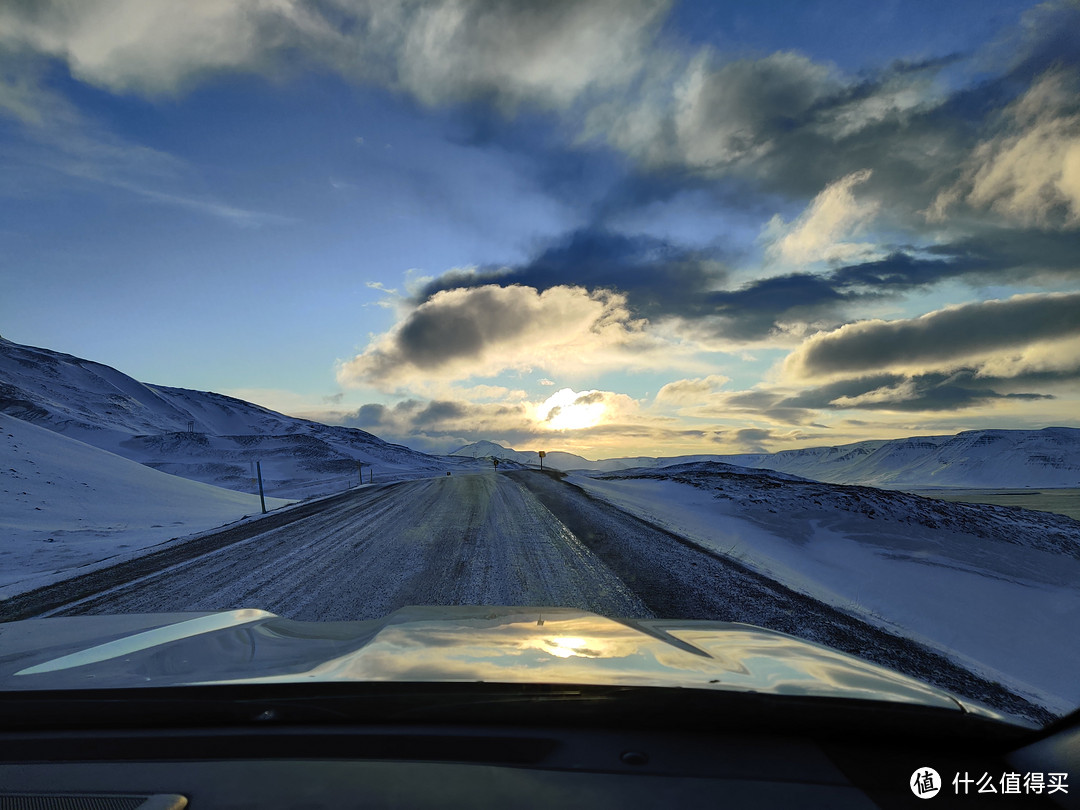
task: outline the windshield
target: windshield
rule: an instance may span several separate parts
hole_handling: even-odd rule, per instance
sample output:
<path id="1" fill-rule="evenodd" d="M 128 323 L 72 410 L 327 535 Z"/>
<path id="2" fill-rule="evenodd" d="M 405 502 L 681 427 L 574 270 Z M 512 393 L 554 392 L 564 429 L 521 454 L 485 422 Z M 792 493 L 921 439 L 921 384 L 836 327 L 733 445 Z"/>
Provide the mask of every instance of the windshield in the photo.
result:
<path id="1" fill-rule="evenodd" d="M 988 712 L 1039 727 L 1080 707 L 1080 63 L 1077 3 L 994 0 L 914 5 L 843 2 L 737 3 L 648 0 L 555 3 L 91 0 L 0 5 L 0 329 L 0 690 L 323 679 L 605 683 L 875 699 Z"/>

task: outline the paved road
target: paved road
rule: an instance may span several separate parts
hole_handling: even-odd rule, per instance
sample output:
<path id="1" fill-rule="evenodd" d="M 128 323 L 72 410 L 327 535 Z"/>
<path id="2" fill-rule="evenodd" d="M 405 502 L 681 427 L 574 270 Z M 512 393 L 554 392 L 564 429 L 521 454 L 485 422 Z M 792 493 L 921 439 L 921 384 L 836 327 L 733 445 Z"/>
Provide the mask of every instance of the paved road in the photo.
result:
<path id="1" fill-rule="evenodd" d="M 88 595 L 37 615 L 70 615 L 221 610 L 253 607 L 298 620 L 351 620 L 377 618 L 406 605 L 512 605 L 576 607 L 612 617 L 703 619 L 745 622 L 782 631 L 867 658 L 1009 711 L 1041 718 L 1040 711 L 996 684 L 987 682 L 911 640 L 882 631 L 590 496 L 553 476 L 529 470 L 433 478 L 364 489 L 309 508 L 304 516 L 261 533 L 210 537 L 184 555 L 178 551 L 122 568 L 123 583 L 80 590 Z"/>
<path id="2" fill-rule="evenodd" d="M 435 478 L 356 491 L 355 497 L 334 503 L 325 511 L 177 564 L 67 606 L 51 615 L 206 610 L 257 607 L 299 620 L 340 620 L 378 618 L 406 604 L 563 605 L 615 616 L 649 616 L 653 614 L 630 589 L 525 488 L 505 476 L 489 473 Z"/>

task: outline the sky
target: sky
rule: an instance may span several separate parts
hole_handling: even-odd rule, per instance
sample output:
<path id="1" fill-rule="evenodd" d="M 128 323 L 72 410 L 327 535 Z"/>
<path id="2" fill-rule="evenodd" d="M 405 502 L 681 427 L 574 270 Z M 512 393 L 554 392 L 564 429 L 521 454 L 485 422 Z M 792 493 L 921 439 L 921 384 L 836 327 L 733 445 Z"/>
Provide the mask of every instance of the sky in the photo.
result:
<path id="1" fill-rule="evenodd" d="M 1080 2 L 766 2 L 365 0 L 9 0 L 0 3 L 0 335 L 108 364 L 145 382 L 230 394 L 294 415 L 357 428 L 432 453 L 484 439 L 521 449 L 566 450 L 590 457 L 756 452 L 985 428 L 1080 425 Z"/>

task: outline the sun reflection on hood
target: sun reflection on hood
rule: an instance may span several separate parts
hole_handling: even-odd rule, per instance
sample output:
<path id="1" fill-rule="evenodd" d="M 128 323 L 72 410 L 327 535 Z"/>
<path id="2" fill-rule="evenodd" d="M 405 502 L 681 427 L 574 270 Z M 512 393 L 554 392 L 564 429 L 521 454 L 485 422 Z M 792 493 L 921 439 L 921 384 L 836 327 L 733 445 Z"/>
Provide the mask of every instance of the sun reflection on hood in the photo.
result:
<path id="1" fill-rule="evenodd" d="M 666 620 L 616 620 L 568 608 L 416 607 L 402 609 L 380 620 L 322 624 L 293 621 L 256 611 L 146 618 L 142 628 L 129 621 L 120 638 L 110 616 L 36 620 L 20 644 L 21 621 L 5 626 L 13 654 L 0 662 L 0 689 L 29 689 L 294 682 L 481 682 L 674 687 L 872 699 L 956 708 L 960 705 L 948 694 L 897 673 L 830 649 L 769 630 L 733 623 Z M 31 643 L 46 636 L 58 641 L 43 648 Z"/>

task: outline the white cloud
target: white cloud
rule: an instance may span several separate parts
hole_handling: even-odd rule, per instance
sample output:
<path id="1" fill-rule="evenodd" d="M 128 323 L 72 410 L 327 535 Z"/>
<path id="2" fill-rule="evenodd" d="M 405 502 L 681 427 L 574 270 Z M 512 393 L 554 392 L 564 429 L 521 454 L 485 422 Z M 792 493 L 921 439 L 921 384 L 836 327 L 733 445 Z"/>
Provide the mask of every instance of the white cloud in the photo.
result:
<path id="1" fill-rule="evenodd" d="M 1058 70 L 1046 74 L 1002 113 L 999 133 L 979 144 L 965 164 L 962 179 L 939 195 L 927 214 L 932 221 L 943 221 L 949 208 L 962 201 L 976 208 L 989 209 L 1019 224 L 1044 228 L 1080 228 L 1080 103 L 1080 87 L 1074 75 Z"/>
<path id="2" fill-rule="evenodd" d="M 831 184 L 816 196 L 803 213 L 791 223 L 784 223 L 777 215 L 767 226 L 763 236 L 771 242 L 766 251 L 769 258 L 787 265 L 798 266 L 820 261 L 848 261 L 873 254 L 873 244 L 844 241 L 865 230 L 878 213 L 879 205 L 876 201 L 858 200 L 853 191 L 871 178 L 871 170 L 863 170 L 850 174 Z"/>
<path id="3" fill-rule="evenodd" d="M 632 317 L 624 295 L 606 291 L 590 292 L 581 287 L 557 286 L 540 292 L 531 287 L 488 285 L 443 291 L 405 313 L 403 319 L 390 331 L 375 338 L 361 354 L 339 365 L 338 380 L 344 385 L 374 385 L 387 390 L 414 388 L 479 377 L 492 377 L 504 371 L 557 370 L 562 376 L 574 376 L 614 369 L 671 368 L 679 350 L 649 333 L 646 320 Z"/>
<path id="4" fill-rule="evenodd" d="M 288 0 L 82 0 L 78 3 L 42 2 L 0 8 L 0 43 L 29 47 L 67 61 L 76 78 L 111 90 L 151 95 L 174 94 L 210 74 L 226 71 L 283 73 L 296 58 L 329 67 L 351 78 L 405 90 L 429 105 L 487 96 L 508 109 L 526 101 L 552 107 L 568 106 L 592 89 L 623 85 L 635 76 L 669 4 L 668 0 L 605 0 L 570 3 L 493 3 L 477 0 L 396 1 L 330 0 L 322 4 Z"/>
<path id="5" fill-rule="evenodd" d="M 655 396 L 655 403 L 666 405 L 699 405 L 713 394 L 720 390 L 730 379 L 724 375 L 714 374 L 703 377 L 677 380 L 663 385 Z"/>

